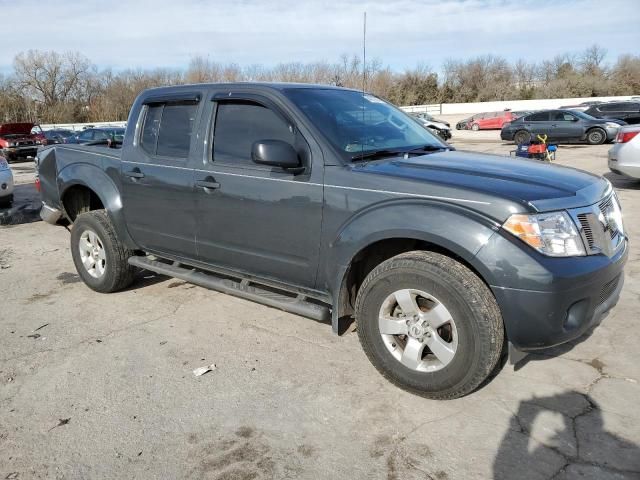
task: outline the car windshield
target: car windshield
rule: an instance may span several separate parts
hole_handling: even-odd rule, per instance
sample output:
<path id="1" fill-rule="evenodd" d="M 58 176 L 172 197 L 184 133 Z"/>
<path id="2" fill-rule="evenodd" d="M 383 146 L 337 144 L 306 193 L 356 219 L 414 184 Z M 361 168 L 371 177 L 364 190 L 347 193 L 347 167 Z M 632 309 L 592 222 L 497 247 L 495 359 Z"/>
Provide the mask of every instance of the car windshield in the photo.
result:
<path id="1" fill-rule="evenodd" d="M 376 152 L 390 155 L 422 149 L 426 151 L 450 148 L 411 117 L 390 104 L 372 95 L 350 90 L 329 89 L 292 88 L 285 90 L 285 94 L 303 112 L 342 155 L 347 160 L 357 160 L 359 156 L 370 158 Z"/>

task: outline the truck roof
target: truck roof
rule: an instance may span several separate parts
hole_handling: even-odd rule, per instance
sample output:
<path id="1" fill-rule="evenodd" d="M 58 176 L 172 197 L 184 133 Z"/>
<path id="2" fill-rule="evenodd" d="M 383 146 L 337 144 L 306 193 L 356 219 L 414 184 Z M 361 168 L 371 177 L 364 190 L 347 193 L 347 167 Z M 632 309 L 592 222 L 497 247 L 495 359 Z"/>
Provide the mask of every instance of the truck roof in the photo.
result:
<path id="1" fill-rule="evenodd" d="M 156 87 L 145 90 L 145 92 L 172 91 L 188 90 L 195 88 L 227 88 L 254 87 L 265 88 L 280 91 L 289 88 L 322 89 L 332 89 L 350 91 L 360 91 L 354 89 L 324 84 L 299 83 L 287 82 L 223 82 L 219 83 L 200 83 L 179 85 Z"/>

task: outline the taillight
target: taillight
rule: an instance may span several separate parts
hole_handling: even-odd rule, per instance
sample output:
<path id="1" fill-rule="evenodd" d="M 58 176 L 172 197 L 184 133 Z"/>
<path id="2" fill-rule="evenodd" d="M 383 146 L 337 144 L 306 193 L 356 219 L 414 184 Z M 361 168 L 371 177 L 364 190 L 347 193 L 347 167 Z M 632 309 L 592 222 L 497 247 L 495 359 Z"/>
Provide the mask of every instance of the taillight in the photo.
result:
<path id="1" fill-rule="evenodd" d="M 35 180 L 35 187 L 38 192 L 42 191 L 41 190 L 41 185 L 39 177 L 38 176 Z"/>
<path id="2" fill-rule="evenodd" d="M 632 131 L 630 132 L 619 132 L 617 135 L 616 139 L 616 143 L 626 143 L 628 142 L 636 136 L 640 131 Z"/>

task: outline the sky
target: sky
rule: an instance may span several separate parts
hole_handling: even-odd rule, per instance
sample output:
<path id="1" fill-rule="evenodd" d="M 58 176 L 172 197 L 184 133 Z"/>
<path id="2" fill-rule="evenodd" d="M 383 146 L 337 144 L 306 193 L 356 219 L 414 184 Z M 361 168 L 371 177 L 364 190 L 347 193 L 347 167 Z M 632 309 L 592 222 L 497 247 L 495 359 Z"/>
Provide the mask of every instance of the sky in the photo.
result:
<path id="1" fill-rule="evenodd" d="M 447 58 L 465 59 L 484 54 L 498 55 L 510 60 L 538 61 L 566 52 L 577 53 L 596 43 L 608 50 L 608 62 L 623 53 L 640 54 L 640 0 L 520 0 L 516 1 L 498 0 L 375 0 L 369 1 L 259 0 L 0 0 L 0 10 L 3 24 L 0 43 L 0 72 L 9 73 L 15 54 L 30 49 L 81 52 L 100 68 L 119 70 L 131 68 L 185 68 L 193 56 L 200 55 L 221 63 L 274 65 L 289 62 L 337 61 L 342 53 L 361 55 L 363 12 L 367 11 L 367 58 L 377 58 L 397 72 L 423 64 L 438 72 Z"/>

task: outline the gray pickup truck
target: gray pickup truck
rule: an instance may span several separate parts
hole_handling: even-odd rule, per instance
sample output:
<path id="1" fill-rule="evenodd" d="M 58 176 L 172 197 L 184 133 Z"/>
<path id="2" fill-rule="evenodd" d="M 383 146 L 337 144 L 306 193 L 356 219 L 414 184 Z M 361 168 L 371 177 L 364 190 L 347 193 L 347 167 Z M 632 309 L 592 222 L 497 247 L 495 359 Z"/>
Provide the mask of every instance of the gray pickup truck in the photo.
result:
<path id="1" fill-rule="evenodd" d="M 205 84 L 153 89 L 143 92 L 133 104 L 122 145 L 112 142 L 108 146 L 54 146 L 40 151 L 37 160 L 42 199 L 42 218 L 52 224 L 71 224 L 71 252 L 79 275 L 95 292 L 114 292 L 130 285 L 138 269 L 149 270 L 332 324 L 337 334 L 355 318 L 358 334 L 368 358 L 384 376 L 404 389 L 432 398 L 457 398 L 474 390 L 497 368 L 507 351 L 513 360 L 524 353 L 574 340 L 596 324 L 619 299 L 628 247 L 618 198 L 607 180 L 578 170 L 497 156 L 456 151 L 396 108 L 375 96 L 342 88 L 292 84 Z"/>

